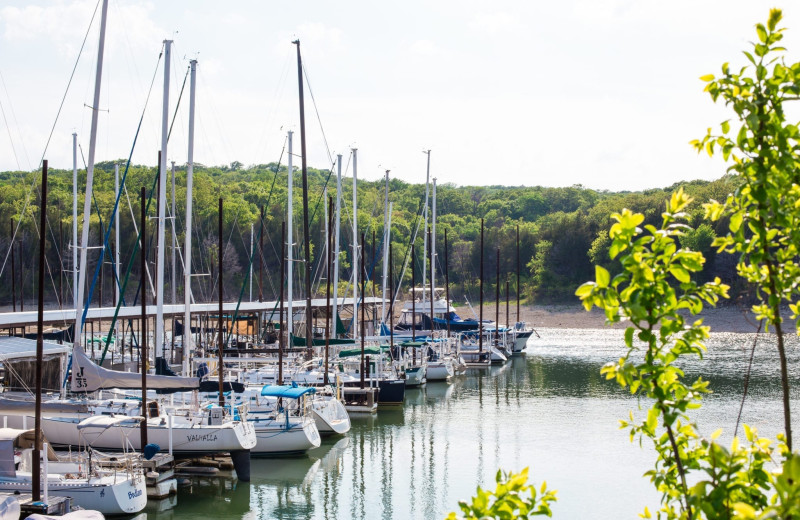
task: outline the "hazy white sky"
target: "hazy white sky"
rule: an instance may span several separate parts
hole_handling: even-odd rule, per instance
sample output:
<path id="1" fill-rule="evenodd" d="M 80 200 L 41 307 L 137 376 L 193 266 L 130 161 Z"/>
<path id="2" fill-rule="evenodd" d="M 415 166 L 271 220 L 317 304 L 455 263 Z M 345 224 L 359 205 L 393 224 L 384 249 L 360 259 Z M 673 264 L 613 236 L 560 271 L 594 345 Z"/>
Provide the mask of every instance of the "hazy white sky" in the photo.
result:
<path id="1" fill-rule="evenodd" d="M 741 52 L 755 36 L 754 23 L 765 21 L 772 3 L 759 0 L 624 0 L 496 1 L 452 0 L 389 2 L 312 0 L 292 2 L 181 0 L 160 1 L 110 0 L 97 160 L 127 158 L 164 38 L 174 39 L 170 114 L 191 58 L 199 59 L 195 161 L 205 164 L 264 163 L 279 160 L 287 129 L 299 130 L 295 49 L 290 41 L 299 37 L 316 109 L 306 88 L 306 118 L 309 166 L 327 168 L 330 154 L 342 153 L 347 164 L 351 147 L 359 148 L 359 178 L 377 179 L 389 168 L 392 176 L 411 182 L 425 181 L 425 149 L 431 149 L 432 174 L 442 183 L 566 186 L 575 184 L 611 190 L 663 187 L 680 180 L 719 178 L 725 171 L 722 161 L 697 155 L 687 143 L 731 115 L 704 95 L 699 76 L 718 72 L 722 63 L 743 64 Z M 0 170 L 37 168 L 97 0 L 5 1 L 0 10 L 0 105 Z M 72 168 L 71 135 L 74 131 L 87 155 L 99 22 L 94 22 L 47 153 L 51 167 Z M 155 165 L 160 139 L 162 72 L 159 68 L 133 162 Z M 187 159 L 188 88 L 168 148 L 169 159 L 183 164 Z M 800 13 L 792 3 L 783 10 L 789 61 L 798 61 Z"/>

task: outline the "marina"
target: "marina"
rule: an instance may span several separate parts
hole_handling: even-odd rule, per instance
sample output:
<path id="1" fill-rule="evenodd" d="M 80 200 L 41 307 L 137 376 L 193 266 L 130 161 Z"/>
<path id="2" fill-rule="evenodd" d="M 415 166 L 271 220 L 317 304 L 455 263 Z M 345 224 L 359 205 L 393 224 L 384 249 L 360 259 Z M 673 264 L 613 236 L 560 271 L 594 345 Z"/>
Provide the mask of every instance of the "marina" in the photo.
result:
<path id="1" fill-rule="evenodd" d="M 402 408 L 382 410 L 373 415 L 353 417 L 353 428 L 346 436 L 323 439 L 321 446 L 300 457 L 253 460 L 251 482 L 199 480 L 178 491 L 175 508 L 159 511 L 156 502 L 147 506 L 147 518 L 188 519 L 212 511 L 220 519 L 282 518 L 287 519 L 316 518 L 442 518 L 457 508 L 458 501 L 474 494 L 476 486 L 491 487 L 497 468 L 518 470 L 530 466 L 531 480 L 559 490 L 553 516 L 560 518 L 631 518 L 659 501 L 643 474 L 651 464 L 652 453 L 629 441 L 627 433 L 618 429 L 618 420 L 639 407 L 636 400 L 600 376 L 599 368 L 621 352 L 622 330 L 536 328 L 542 339 L 529 341 L 526 355 L 513 357 L 508 365 L 472 370 L 448 383 L 428 383 L 424 388 L 409 390 Z M 721 427 L 726 440 L 731 438 L 742 394 L 742 373 L 753 334 L 720 333 L 712 335 L 706 360 L 688 365 L 691 374 L 708 376 L 713 390 L 699 418 L 706 435 Z M 772 382 L 776 370 L 768 335 L 763 335 L 742 419 L 766 437 L 779 431 L 781 411 Z M 796 338 L 792 338 L 793 363 L 799 361 Z M 793 383 L 800 381 L 796 364 L 792 374 Z"/>
<path id="2" fill-rule="evenodd" d="M 505 155 L 555 156 L 536 133 L 568 134 L 540 117 L 553 96 L 537 94 L 524 147 L 503 127 L 489 140 L 474 133 L 493 126 L 489 117 L 475 117 L 482 88 L 465 98 L 455 90 L 484 80 L 444 81 L 459 115 L 444 118 L 447 102 L 435 101 L 413 121 L 415 162 L 401 162 L 385 149 L 404 103 L 384 99 L 385 111 L 369 104 L 354 54 L 354 39 L 314 24 L 247 31 L 251 21 L 234 7 L 204 37 L 220 46 L 229 26 L 260 37 L 236 52 L 262 57 L 248 72 L 229 68 L 238 61 L 184 46 L 199 40 L 194 26 L 164 32 L 133 24 L 140 2 L 67 0 L 47 24 L 39 6 L 0 8 L 4 42 L 30 32 L 32 55 L 57 43 L 60 59 L 40 62 L 66 76 L 63 52 L 78 53 L 67 81 L 16 75 L 9 83 L 43 105 L 59 100 L 49 85 L 66 84 L 53 120 L 26 115 L 23 133 L 3 75 L 0 108 L 17 170 L 0 172 L 0 257 L 0 520 L 36 519 L 221 520 L 512 518 L 543 514 L 560 518 L 704 518 L 752 509 L 757 517 L 786 517 L 800 495 L 800 453 L 793 448 L 792 423 L 800 419 L 800 342 L 795 321 L 800 313 L 796 243 L 800 214 L 800 135 L 781 104 L 796 94 L 798 64 L 785 68 L 781 10 L 771 9 L 745 68 L 700 77 L 713 101 L 723 100 L 737 115 L 689 143 L 694 150 L 735 162 L 723 177 L 640 191 L 518 185 L 533 176 L 563 183 L 562 164 L 537 170 L 506 162 Z M 430 74 L 417 73 L 411 62 L 443 71 L 460 60 L 442 41 L 397 39 L 395 45 L 414 50 L 389 76 L 367 72 L 387 85 L 407 76 L 427 89 Z M 446 119 L 476 129 L 458 144 L 456 156 L 475 155 L 470 165 L 460 167 L 435 121 Z M 515 27 L 499 12 L 461 22 L 493 39 Z M 588 135 L 609 136 L 614 117 L 603 116 L 608 129 L 592 128 L 587 119 L 561 114 Z M 506 94 L 487 113 L 525 112 L 520 96 Z M 485 66 L 478 74 L 522 86 L 523 68 L 517 77 Z M 255 150 L 248 165 L 228 156 L 245 142 Z M 55 25 L 70 27 L 55 40 L 37 33 Z M 384 115 L 359 130 L 358 111 Z M 51 168 L 49 155 L 63 161 L 70 150 L 71 169 Z M 219 125 L 236 113 L 244 134 Z M 481 170 L 479 186 L 459 186 L 473 170 Z M 587 155 L 582 171 L 608 160 Z M 271 60 L 274 53 L 286 52 L 282 69 Z M 486 31 L 487 16 L 506 28 Z M 7 53 L 18 68 L 26 52 Z M 495 161 L 477 150 L 493 144 Z M 146 9 L 174 14 L 173 4 Z M 534 319 L 547 306 L 552 320 Z M 563 155 L 585 155 L 590 144 Z M 413 86 L 408 99 L 425 100 Z M 539 78 L 524 88 L 546 88 Z M 261 102 L 274 90 L 268 110 Z"/>

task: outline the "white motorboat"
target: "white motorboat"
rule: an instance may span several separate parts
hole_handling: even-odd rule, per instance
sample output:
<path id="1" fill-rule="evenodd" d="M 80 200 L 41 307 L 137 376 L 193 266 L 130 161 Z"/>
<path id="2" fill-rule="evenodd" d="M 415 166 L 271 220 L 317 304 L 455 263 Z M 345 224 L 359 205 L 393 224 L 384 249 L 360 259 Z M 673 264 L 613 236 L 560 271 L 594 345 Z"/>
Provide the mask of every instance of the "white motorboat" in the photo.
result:
<path id="1" fill-rule="evenodd" d="M 533 328 L 527 327 L 525 322 L 517 322 L 510 333 L 513 339 L 512 350 L 512 354 L 518 354 L 522 352 L 526 349 L 528 339 L 531 337 L 534 331 Z"/>

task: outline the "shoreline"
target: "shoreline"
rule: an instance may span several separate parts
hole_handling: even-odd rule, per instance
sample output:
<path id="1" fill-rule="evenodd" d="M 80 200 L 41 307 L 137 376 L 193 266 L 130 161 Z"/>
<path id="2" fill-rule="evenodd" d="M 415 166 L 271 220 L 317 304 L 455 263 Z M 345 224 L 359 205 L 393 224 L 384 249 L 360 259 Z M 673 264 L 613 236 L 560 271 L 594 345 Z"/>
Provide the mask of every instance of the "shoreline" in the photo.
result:
<path id="1" fill-rule="evenodd" d="M 610 325 L 606 324 L 605 316 L 602 310 L 595 308 L 588 312 L 579 304 L 561 304 L 557 305 L 520 305 L 520 318 L 534 328 L 538 327 L 560 329 L 625 329 L 628 322 L 621 322 Z M 707 308 L 694 319 L 703 319 L 705 325 L 711 326 L 711 332 L 758 333 L 758 323 L 749 307 L 726 306 L 726 307 Z M 787 308 L 784 317 L 784 333 L 796 333 L 795 322 L 789 318 L 790 312 Z M 494 320 L 495 314 L 495 305 L 484 305 L 484 319 Z M 505 305 L 501 303 L 500 314 L 500 323 L 505 323 Z M 513 324 L 516 317 L 516 308 L 512 305 L 510 309 L 510 318 Z M 769 333 L 775 333 L 771 328 Z"/>

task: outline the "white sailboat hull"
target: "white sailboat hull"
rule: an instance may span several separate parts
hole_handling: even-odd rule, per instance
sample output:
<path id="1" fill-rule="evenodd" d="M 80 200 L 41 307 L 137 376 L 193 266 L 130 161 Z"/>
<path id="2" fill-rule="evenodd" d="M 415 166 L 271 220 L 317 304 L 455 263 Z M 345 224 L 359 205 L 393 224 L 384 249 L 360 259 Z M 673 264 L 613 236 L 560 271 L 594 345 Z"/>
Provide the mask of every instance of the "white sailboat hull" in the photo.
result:
<path id="1" fill-rule="evenodd" d="M 172 427 L 171 434 L 173 453 L 190 455 L 216 453 L 252 449 L 256 444 L 252 425 L 241 421 L 234 423 L 225 423 L 219 426 L 178 424 Z M 112 430 L 84 430 L 80 435 L 76 427 L 81 418 L 42 418 L 42 428 L 47 439 L 55 446 L 77 446 L 88 444 L 94 448 L 102 450 L 123 450 L 125 440 L 121 434 Z M 168 451 L 170 443 L 170 428 L 159 420 L 150 419 L 148 423 L 147 434 L 149 444 L 157 444 L 162 452 Z M 133 420 L 120 423 L 120 428 L 124 430 L 124 436 L 133 448 L 138 451 L 142 450 L 138 421 Z"/>
<path id="2" fill-rule="evenodd" d="M 146 488 L 144 478 L 133 479 L 108 476 L 81 480 L 64 479 L 58 475 L 50 474 L 48 481 L 49 494 L 56 496 L 68 496 L 72 498 L 73 504 L 85 509 L 95 510 L 107 515 L 134 514 L 144 509 L 147 501 Z M 31 493 L 31 478 L 30 473 L 18 472 L 15 478 L 8 477 L 0 479 L 0 492 L 8 492 Z"/>
<path id="3" fill-rule="evenodd" d="M 351 428 L 351 424 L 349 416 L 343 404 L 339 400 L 332 397 L 324 399 L 318 398 L 312 401 L 312 411 L 315 423 L 320 435 L 324 436 L 333 435 L 342 435 L 348 432 Z"/>
<path id="4" fill-rule="evenodd" d="M 257 441 L 255 447 L 251 449 L 251 456 L 268 456 L 304 453 L 310 449 L 320 446 L 321 442 L 320 436 L 314 421 L 309 418 L 300 419 L 291 416 L 287 422 L 284 415 L 276 419 L 260 418 L 258 414 L 254 414 L 249 421 L 254 427 Z"/>

